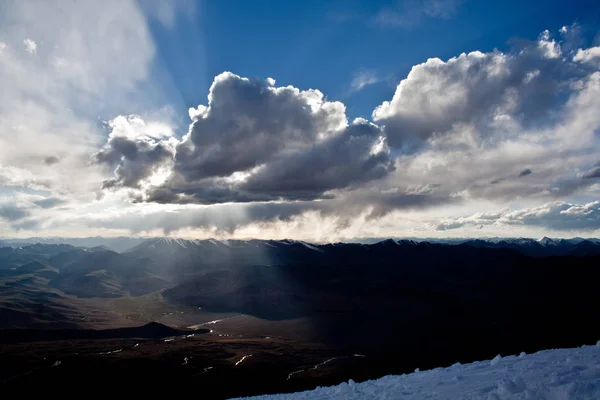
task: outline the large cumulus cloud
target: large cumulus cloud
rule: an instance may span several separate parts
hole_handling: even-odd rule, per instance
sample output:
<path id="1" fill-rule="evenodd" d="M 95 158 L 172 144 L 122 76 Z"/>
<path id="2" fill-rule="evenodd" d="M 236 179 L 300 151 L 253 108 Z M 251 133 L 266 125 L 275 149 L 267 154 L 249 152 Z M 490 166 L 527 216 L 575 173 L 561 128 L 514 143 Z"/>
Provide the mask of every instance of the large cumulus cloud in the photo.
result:
<path id="1" fill-rule="evenodd" d="M 319 90 L 302 91 L 293 87 L 276 87 L 272 85 L 273 80 L 266 81 L 243 78 L 226 71 L 216 77 L 210 89 L 208 106 L 201 105 L 196 109 L 190 109 L 190 115 L 194 121 L 186 138 L 178 147 L 176 162 L 176 170 L 189 180 L 218 176 L 225 176 L 257 166 L 283 151 L 307 149 L 314 143 L 336 133 L 346 125 L 345 107 L 342 103 L 327 101 Z"/>
<path id="2" fill-rule="evenodd" d="M 400 82 L 392 100 L 384 102 L 373 111 L 373 120 L 386 125 L 386 131 L 391 145 L 396 147 L 417 146 L 435 136 L 443 136 L 451 133 L 457 128 L 462 131 L 471 126 L 479 136 L 489 137 L 493 135 L 516 135 L 518 131 L 501 131 L 503 121 L 513 120 L 523 127 L 528 127 L 552 120 L 550 113 L 558 95 L 568 93 L 568 81 L 586 74 L 576 64 L 563 58 L 560 44 L 550 38 L 550 33 L 546 30 L 536 42 L 527 42 L 517 51 L 506 53 L 495 51 L 487 53 L 476 51 L 461 54 L 446 61 L 432 57 L 424 63 L 414 66 L 406 78 Z"/>
<path id="3" fill-rule="evenodd" d="M 95 162 L 113 166 L 115 176 L 104 183 L 106 188 L 117 186 L 140 189 L 140 183 L 154 174 L 156 170 L 171 162 L 172 168 L 166 182 L 137 194 L 139 200 L 167 203 L 211 203 L 289 200 L 308 200 L 331 197 L 330 191 L 347 188 L 384 177 L 395 169 L 383 133 L 378 126 L 360 118 L 348 125 L 344 104 L 329 101 L 317 90 L 302 91 L 293 87 L 275 87 L 272 79 L 262 80 L 242 78 L 231 73 L 223 73 L 215 78 L 208 97 L 208 105 L 189 110 L 193 121 L 187 134 L 174 147 L 175 139 L 157 141 L 144 134 L 122 135 L 114 128 L 105 147 L 95 155 Z"/>
<path id="4" fill-rule="evenodd" d="M 460 198 L 466 201 L 483 200 L 503 203 L 520 199 L 547 201 L 566 198 L 579 192 L 593 190 L 597 181 L 595 168 L 590 166 L 596 162 L 599 143 L 600 114 L 595 111 L 600 107 L 600 73 L 597 68 L 583 61 L 583 54 L 594 54 L 590 49 L 577 48 L 577 26 L 561 28 L 559 39 L 553 39 L 547 30 L 535 41 L 523 41 L 515 51 L 482 53 L 477 51 L 446 60 L 432 59 L 414 67 L 406 79 L 401 81 L 392 100 L 381 104 L 372 114 L 376 122 L 383 125 L 390 146 L 397 151 L 396 166 L 402 175 L 393 175 L 398 186 L 438 183 L 437 192 L 447 192 L 450 198 Z"/>

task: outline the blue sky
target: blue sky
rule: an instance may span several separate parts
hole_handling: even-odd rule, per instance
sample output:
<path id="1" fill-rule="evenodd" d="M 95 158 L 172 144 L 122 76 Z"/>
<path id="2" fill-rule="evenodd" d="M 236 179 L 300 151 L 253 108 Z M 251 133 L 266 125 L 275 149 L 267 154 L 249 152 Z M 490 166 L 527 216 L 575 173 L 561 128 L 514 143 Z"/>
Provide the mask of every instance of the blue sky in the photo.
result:
<path id="1" fill-rule="evenodd" d="M 157 45 L 157 63 L 163 74 L 165 69 L 170 77 L 165 89 L 172 97 L 168 103 L 180 101 L 184 108 L 204 103 L 213 77 L 224 71 L 231 71 L 242 76 L 263 78 L 274 77 L 279 85 L 292 85 L 303 89 L 318 88 L 331 99 L 344 101 L 351 117 L 370 117 L 372 110 L 383 100 L 392 96 L 399 81 L 408 74 L 412 66 L 433 57 L 446 59 L 471 50 L 491 51 L 495 49 L 504 50 L 518 45 L 518 38 L 534 39 L 545 29 L 557 28 L 576 22 L 582 27 L 582 37 L 587 41 L 593 41 L 600 23 L 600 6 L 594 1 L 516 1 L 464 1 L 451 5 L 452 10 L 448 16 L 410 15 L 415 24 L 402 25 L 387 24 L 377 21 L 377 15 L 388 9 L 402 14 L 412 7 L 420 8 L 423 2 L 381 1 L 262 1 L 252 2 L 226 0 L 196 2 L 194 15 L 178 15 L 175 26 L 167 27 L 155 20 L 150 26 Z M 358 91 L 351 91 L 352 79 L 361 72 L 376 76 L 377 83 Z"/>
<path id="2" fill-rule="evenodd" d="M 123 0 L 56 2 L 37 0 L 3 0 L 0 9 L 0 237 L 126 235 L 241 238 L 292 238 L 321 242 L 371 237 L 600 236 L 600 5 L 593 1 L 477 1 L 473 0 L 339 1 L 267 1 Z"/>

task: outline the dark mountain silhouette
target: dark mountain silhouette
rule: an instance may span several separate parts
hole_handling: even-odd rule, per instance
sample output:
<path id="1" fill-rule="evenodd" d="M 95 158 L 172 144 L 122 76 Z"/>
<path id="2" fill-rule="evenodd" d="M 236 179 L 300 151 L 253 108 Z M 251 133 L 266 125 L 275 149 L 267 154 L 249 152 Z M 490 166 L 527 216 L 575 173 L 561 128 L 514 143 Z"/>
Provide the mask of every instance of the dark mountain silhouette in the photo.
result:
<path id="1" fill-rule="evenodd" d="M 600 243 L 596 240 L 588 240 L 579 238 L 567 239 L 553 239 L 545 237 L 539 240 L 524 238 L 502 239 L 489 240 L 481 239 L 466 240 L 462 244 L 474 247 L 494 248 L 498 249 L 500 248 L 513 249 L 525 255 L 536 257 L 557 256 L 563 255 L 582 256 L 590 254 L 600 254 Z M 585 251 L 577 249 L 584 246 Z"/>
<path id="2" fill-rule="evenodd" d="M 146 238 L 120 237 L 98 237 L 76 238 L 52 237 L 30 237 L 32 238 L 18 239 L 4 239 L 0 240 L 0 246 L 9 246 L 22 247 L 35 244 L 50 245 L 54 244 L 69 245 L 76 247 L 93 248 L 98 246 L 102 246 L 113 251 L 121 252 L 141 243 L 148 239 Z"/>
<path id="3" fill-rule="evenodd" d="M 511 354 L 597 342 L 600 332 L 594 319 L 600 300 L 599 241 L 592 239 L 496 239 L 454 240 L 449 243 L 390 239 L 371 244 L 348 243 L 319 245 L 291 240 L 265 240 L 231 241 L 154 238 L 121 253 L 99 248 L 29 246 L 0 248 L 0 328 L 40 328 L 44 329 L 0 331 L 0 338 L 26 373 L 32 363 L 47 368 L 49 361 L 29 359 L 41 349 L 64 363 L 60 368 L 48 368 L 12 381 L 13 389 L 29 383 L 45 385 L 67 376 L 92 382 L 98 375 L 129 383 L 150 377 L 173 382 L 186 372 L 186 384 L 216 384 L 220 389 L 236 382 L 272 390 L 274 381 L 284 390 L 308 388 L 316 382 L 308 379 L 296 387 L 286 379 L 289 373 L 308 368 L 318 376 L 324 369 L 310 369 L 332 357 L 365 354 L 360 369 L 346 357 L 327 364 L 329 368 L 346 372 L 321 383 L 332 384 L 351 377 L 361 379 L 495 357 L 496 353 Z M 176 326 L 214 327 L 215 332 L 196 340 L 148 341 L 136 348 L 124 338 L 158 338 L 188 334 L 156 323 L 134 328 L 95 330 L 74 328 L 118 327 L 149 320 L 171 321 Z M 86 353 L 62 357 L 74 339 L 85 339 Z M 314 361 L 315 349 L 306 350 L 306 342 L 328 350 L 330 356 Z M 11 379 L 14 374 L 12 365 L 2 371 Z M 239 366 L 235 364 L 249 353 L 254 355 Z M 97 317 L 104 306 L 109 319 Z M 128 346 L 115 356 L 110 351 Z M 269 355 L 262 351 L 272 345 Z M 241 390 L 231 395 L 251 393 Z"/>
<path id="4" fill-rule="evenodd" d="M 63 265 L 58 276 L 51 280 L 50 284 L 66 293 L 82 297 L 118 297 L 128 294 L 137 296 L 159 290 L 168 286 L 168 281 L 163 278 L 152 273 L 158 268 L 148 259 L 136 259 L 109 250 L 89 252 L 83 256 L 77 256 Z"/>
<path id="5" fill-rule="evenodd" d="M 141 326 L 128 328 L 121 328 L 100 330 L 82 329 L 68 329 L 52 330 L 30 329 L 18 329 L 0 330 L 0 342 L 5 344 L 12 343 L 39 341 L 74 340 L 79 339 L 99 339 L 122 338 L 136 338 L 157 339 L 174 336 L 178 336 L 192 333 L 197 334 L 208 333 L 208 329 L 192 331 L 176 329 L 156 322 L 152 322 Z"/>

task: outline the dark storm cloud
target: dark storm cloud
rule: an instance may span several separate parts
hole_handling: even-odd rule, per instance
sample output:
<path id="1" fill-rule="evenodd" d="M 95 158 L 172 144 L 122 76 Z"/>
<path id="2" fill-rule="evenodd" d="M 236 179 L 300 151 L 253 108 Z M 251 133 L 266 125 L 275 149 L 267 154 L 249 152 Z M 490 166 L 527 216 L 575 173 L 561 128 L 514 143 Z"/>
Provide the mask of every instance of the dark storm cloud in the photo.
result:
<path id="1" fill-rule="evenodd" d="M 306 149 L 318 139 L 319 135 L 330 134 L 346 123 L 345 108 L 340 102 L 328 102 L 320 92 L 315 90 L 301 91 L 290 86 L 276 88 L 268 81 L 242 78 L 229 72 L 225 72 L 216 77 L 210 89 L 208 106 L 199 106 L 197 110 L 190 110 L 190 114 L 194 119 L 188 138 L 177 147 L 175 169 L 187 180 L 197 180 L 210 177 L 224 177 L 236 172 L 250 169 L 268 161 L 285 150 L 299 150 Z"/>
<path id="2" fill-rule="evenodd" d="M 274 197 L 290 199 L 308 199 L 322 197 L 323 193 L 333 189 L 344 188 L 384 177 L 395 168 L 387 152 L 383 149 L 375 153 L 371 152 L 380 139 L 381 131 L 377 126 L 364 122 L 359 122 L 351 125 L 341 134 L 323 142 L 305 151 L 299 151 L 291 154 L 278 157 L 240 186 L 242 190 L 252 193 L 264 193 Z"/>
<path id="3" fill-rule="evenodd" d="M 189 110 L 193 121 L 189 132 L 176 147 L 173 171 L 165 183 L 137 196 L 134 200 L 164 203 L 194 203 L 205 204 L 286 200 L 310 200 L 332 198 L 330 191 L 351 188 L 386 176 L 395 169 L 381 128 L 363 119 L 358 119 L 348 126 L 344 106 L 340 103 L 327 101 L 321 93 L 313 90 L 301 91 L 292 87 L 275 87 L 272 80 L 245 79 L 230 73 L 224 73 L 216 77 L 210 91 L 208 105 Z M 116 151 L 115 161 L 131 151 Z M 117 168 L 116 173 L 125 174 Z"/>
<path id="4" fill-rule="evenodd" d="M 309 200 L 331 198 L 327 191 L 358 186 L 362 183 L 382 178 L 395 169 L 379 127 L 359 119 L 336 135 L 321 141 L 306 149 L 278 154 L 256 171 L 240 181 L 234 181 L 216 178 L 208 178 L 196 181 L 186 181 L 184 176 L 173 176 L 165 185 L 150 192 L 149 201 L 168 203 L 194 203 L 209 204 L 228 202 L 243 202 L 284 200 Z"/>

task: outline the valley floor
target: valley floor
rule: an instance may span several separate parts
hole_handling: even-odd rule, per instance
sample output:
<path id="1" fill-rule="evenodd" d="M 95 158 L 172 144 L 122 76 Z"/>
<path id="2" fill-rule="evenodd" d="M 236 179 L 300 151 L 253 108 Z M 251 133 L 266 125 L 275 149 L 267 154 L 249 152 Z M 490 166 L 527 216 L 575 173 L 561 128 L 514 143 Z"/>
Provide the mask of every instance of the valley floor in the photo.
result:
<path id="1" fill-rule="evenodd" d="M 509 356 L 503 358 L 499 356 L 490 361 L 481 361 L 463 365 L 456 364 L 447 368 L 440 368 L 396 376 L 389 375 L 379 379 L 355 384 L 352 380 L 336 386 L 319 388 L 315 390 L 296 393 L 253 397 L 254 400 L 299 400 L 303 399 L 324 400 L 342 399 L 353 400 L 386 399 L 438 400 L 445 399 L 500 400 L 515 399 L 558 400 L 585 400 L 600 399 L 600 340 L 596 346 L 584 346 L 580 348 L 541 351 L 530 355 Z"/>

